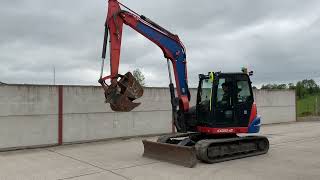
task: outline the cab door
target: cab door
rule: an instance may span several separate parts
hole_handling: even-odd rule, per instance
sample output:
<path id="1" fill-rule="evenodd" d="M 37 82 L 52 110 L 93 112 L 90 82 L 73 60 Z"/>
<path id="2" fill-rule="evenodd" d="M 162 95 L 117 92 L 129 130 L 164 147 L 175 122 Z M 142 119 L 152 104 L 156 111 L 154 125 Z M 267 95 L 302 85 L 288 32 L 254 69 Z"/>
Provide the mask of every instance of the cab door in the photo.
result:
<path id="1" fill-rule="evenodd" d="M 240 74 L 235 77 L 236 83 L 236 89 L 235 87 L 236 92 L 236 96 L 234 105 L 235 113 L 235 118 L 238 119 L 238 126 L 241 127 L 247 127 L 249 122 L 250 115 L 253 102 L 254 102 L 252 89 L 251 86 L 251 82 L 248 75 L 244 74 Z"/>
<path id="2" fill-rule="evenodd" d="M 198 122 L 200 122 L 200 124 L 206 124 L 206 125 L 210 124 L 210 123 L 212 119 L 212 96 L 213 90 L 212 92 L 213 85 L 213 81 L 208 78 L 204 78 L 200 80 L 198 88 L 197 100 L 197 104 L 196 109 L 197 114 L 196 114 Z"/>
<path id="3" fill-rule="evenodd" d="M 234 99 L 234 81 L 233 76 L 221 74 L 218 81 L 216 88 L 215 87 L 216 91 L 215 98 L 216 96 L 215 105 L 214 118 L 215 122 L 215 126 L 220 127 L 231 127 L 235 125 L 237 119 L 235 118 Z"/>

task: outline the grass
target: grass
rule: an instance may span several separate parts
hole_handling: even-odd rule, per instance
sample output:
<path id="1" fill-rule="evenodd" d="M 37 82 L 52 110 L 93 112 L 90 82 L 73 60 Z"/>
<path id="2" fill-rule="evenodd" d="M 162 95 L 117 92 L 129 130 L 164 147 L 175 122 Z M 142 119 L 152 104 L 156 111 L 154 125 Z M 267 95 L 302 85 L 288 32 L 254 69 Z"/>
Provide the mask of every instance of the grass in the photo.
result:
<path id="1" fill-rule="evenodd" d="M 309 95 L 301 99 L 298 99 L 297 102 L 297 114 L 299 117 L 306 116 L 314 115 L 318 115 L 320 114 L 320 94 L 317 94 L 313 95 Z M 318 114 L 317 114 L 316 107 L 318 110 Z M 317 100 L 317 104 L 316 102 Z"/>

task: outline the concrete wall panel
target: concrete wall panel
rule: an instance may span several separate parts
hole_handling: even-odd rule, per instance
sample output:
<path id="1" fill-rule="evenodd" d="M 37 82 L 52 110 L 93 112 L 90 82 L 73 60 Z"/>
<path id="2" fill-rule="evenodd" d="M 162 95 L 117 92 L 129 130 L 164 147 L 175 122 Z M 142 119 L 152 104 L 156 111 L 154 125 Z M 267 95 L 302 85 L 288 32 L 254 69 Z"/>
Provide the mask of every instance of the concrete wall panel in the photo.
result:
<path id="1" fill-rule="evenodd" d="M 64 113 L 83 113 L 102 112 L 100 113 L 109 112 L 114 112 L 110 109 L 109 105 L 104 103 L 104 98 L 103 91 L 101 87 L 89 87 L 85 86 L 81 87 L 71 86 L 65 86 L 64 89 Z M 141 105 L 134 109 L 133 112 L 143 112 L 154 111 L 158 110 L 161 111 L 166 110 L 170 110 L 171 106 L 170 105 L 170 96 L 168 88 L 144 88 L 144 95 L 139 99 L 135 102 L 141 102 Z"/>
<path id="2" fill-rule="evenodd" d="M 51 86 L 23 85 L 9 86 L 5 85 L 0 87 L 0 149 L 8 149 L 20 147 L 38 146 L 52 144 L 57 144 L 58 132 L 57 114 L 58 112 L 58 94 L 57 87 Z"/>
<path id="3" fill-rule="evenodd" d="M 40 115 L 57 114 L 58 110 L 58 94 L 57 87 L 51 86 L 22 85 L 18 85 L 16 86 L 0 86 L 0 116 L 21 115 Z"/>
<path id="4" fill-rule="evenodd" d="M 121 137 L 143 135 L 154 134 L 167 133 L 171 132 L 171 118 L 170 111 L 153 111 L 151 112 L 138 112 L 116 113 L 98 113 L 76 114 L 68 114 L 64 115 L 63 139 L 65 143 L 84 141 L 97 140 L 101 139 Z"/>
<path id="5" fill-rule="evenodd" d="M 257 104 L 258 114 L 262 116 L 262 123 L 265 124 L 277 123 L 286 122 L 292 122 L 296 121 L 296 114 L 295 95 L 295 91 L 289 90 L 278 91 L 272 90 L 256 90 L 258 91 L 254 91 L 254 95 L 256 104 Z"/>
<path id="6" fill-rule="evenodd" d="M 0 117 L 0 149 L 7 148 L 25 147 L 32 146 L 46 145 L 53 144 L 57 144 L 58 130 L 57 115 L 39 115 L 35 116 L 8 116 L 4 117 L 4 116 Z"/>
<path id="7" fill-rule="evenodd" d="M 262 124 L 283 123 L 281 122 L 292 122 L 296 121 L 296 119 L 295 108 L 284 106 L 282 107 L 267 107 L 259 108 L 258 106 L 258 114 L 261 115 L 262 119 Z"/>
<path id="8" fill-rule="evenodd" d="M 295 106 L 295 91 L 289 90 L 278 91 L 272 90 L 255 90 L 254 93 L 255 100 L 258 106 L 263 107 L 273 107 L 284 106 L 288 106 L 292 107 Z"/>

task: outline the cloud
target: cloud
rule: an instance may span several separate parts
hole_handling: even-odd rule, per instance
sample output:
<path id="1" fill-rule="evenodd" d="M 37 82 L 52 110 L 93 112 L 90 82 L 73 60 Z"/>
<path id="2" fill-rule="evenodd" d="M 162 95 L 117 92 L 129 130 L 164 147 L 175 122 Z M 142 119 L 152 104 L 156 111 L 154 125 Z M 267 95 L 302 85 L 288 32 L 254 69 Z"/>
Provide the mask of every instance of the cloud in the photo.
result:
<path id="1" fill-rule="evenodd" d="M 206 73 L 210 71 L 239 71 L 242 66 L 246 66 L 255 71 L 253 79 L 254 84 L 281 82 L 293 82 L 305 78 L 311 78 L 320 79 L 318 42 L 320 38 L 320 1 L 310 1 L 287 0 L 279 1 L 273 0 L 253 1 L 249 0 L 237 1 L 230 0 L 222 1 L 202 0 L 204 1 L 176 0 L 151 1 L 139 0 L 132 1 L 122 0 L 124 4 L 160 24 L 179 36 L 187 50 L 188 74 L 190 86 L 197 86 L 198 73 Z M 107 1 L 63 0 L 52 1 L 44 0 L 5 0 L 0 2 L 0 20 L 2 24 L 0 30 L 0 81 L 11 83 L 42 83 L 49 84 L 53 82 L 53 66 L 56 70 L 56 82 L 60 84 L 84 84 L 97 85 L 97 80 L 100 72 L 102 42 Z M 121 74 L 139 67 L 145 75 L 147 86 L 167 86 L 169 82 L 166 61 L 163 57 L 162 51 L 155 45 L 126 26 L 124 30 L 120 70 Z M 109 68 L 107 58 L 105 69 L 108 74 Z"/>

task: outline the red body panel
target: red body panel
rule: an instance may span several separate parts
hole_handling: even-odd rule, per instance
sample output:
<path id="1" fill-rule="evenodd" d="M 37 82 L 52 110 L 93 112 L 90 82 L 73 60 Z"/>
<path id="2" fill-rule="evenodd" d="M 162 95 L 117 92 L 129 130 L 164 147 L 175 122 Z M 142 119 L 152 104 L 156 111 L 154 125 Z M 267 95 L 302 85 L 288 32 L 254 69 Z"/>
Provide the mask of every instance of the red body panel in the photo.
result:
<path id="1" fill-rule="evenodd" d="M 197 126 L 198 133 L 199 132 L 200 132 L 208 134 L 231 134 L 244 133 L 248 133 L 248 128 L 251 124 L 254 119 L 256 118 L 257 114 L 257 110 L 256 103 L 254 102 L 251 109 L 251 112 L 249 120 L 248 127 L 233 127 L 219 128 L 215 128 L 207 127 Z"/>
<path id="2" fill-rule="evenodd" d="M 198 132 L 209 134 L 230 134 L 243 133 L 247 133 L 248 131 L 248 127 L 236 127 L 220 128 L 216 128 L 204 127 L 198 126 L 197 128 Z"/>
<path id="3" fill-rule="evenodd" d="M 257 114 L 257 107 L 255 102 L 254 102 L 251 109 L 250 120 L 249 118 L 249 123 L 250 125 L 252 121 L 256 118 Z"/>

